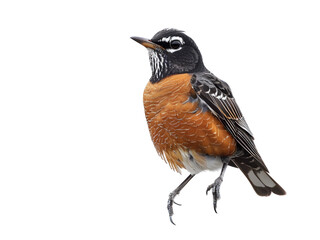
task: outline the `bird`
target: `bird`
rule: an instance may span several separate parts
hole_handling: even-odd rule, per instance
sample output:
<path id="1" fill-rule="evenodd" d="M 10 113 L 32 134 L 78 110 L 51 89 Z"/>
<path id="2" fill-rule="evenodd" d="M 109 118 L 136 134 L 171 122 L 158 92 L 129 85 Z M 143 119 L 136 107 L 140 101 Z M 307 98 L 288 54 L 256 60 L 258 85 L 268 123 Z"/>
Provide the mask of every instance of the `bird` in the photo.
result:
<path id="1" fill-rule="evenodd" d="M 144 90 L 143 99 L 145 114 L 151 138 L 157 152 L 169 165 L 175 171 L 181 173 L 181 168 L 186 170 L 190 173 L 182 183 L 169 194 L 167 205 L 170 220 L 174 225 L 173 216 L 173 204 L 181 205 L 173 200 L 194 176 L 206 170 L 213 171 L 221 169 L 219 177 L 207 187 L 206 194 L 211 191 L 213 198 L 213 208 L 217 214 L 217 203 L 220 198 L 220 189 L 227 166 L 239 168 L 248 180 L 256 193 L 260 196 L 268 196 L 272 193 L 279 195 L 286 195 L 285 191 L 271 176 L 255 145 L 253 135 L 240 109 L 228 84 L 214 75 L 205 67 L 201 53 L 195 42 L 183 31 L 172 28 L 166 28 L 156 33 L 151 39 L 139 37 L 130 37 L 135 41 L 144 46 L 148 51 L 150 65 L 152 74 Z"/>

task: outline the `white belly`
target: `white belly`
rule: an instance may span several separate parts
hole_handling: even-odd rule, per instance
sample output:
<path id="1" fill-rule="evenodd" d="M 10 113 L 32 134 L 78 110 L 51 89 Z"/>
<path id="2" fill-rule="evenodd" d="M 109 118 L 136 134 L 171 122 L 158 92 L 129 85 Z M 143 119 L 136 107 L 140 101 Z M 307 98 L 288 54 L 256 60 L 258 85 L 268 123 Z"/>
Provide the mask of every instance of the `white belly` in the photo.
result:
<path id="1" fill-rule="evenodd" d="M 180 150 L 180 151 L 182 158 L 182 162 L 186 170 L 192 174 L 196 174 L 200 172 L 205 170 L 209 170 L 213 171 L 216 170 L 221 169 L 223 164 L 222 165 L 221 157 L 217 156 L 211 156 L 205 155 L 205 156 L 194 153 L 191 151 L 184 150 Z"/>

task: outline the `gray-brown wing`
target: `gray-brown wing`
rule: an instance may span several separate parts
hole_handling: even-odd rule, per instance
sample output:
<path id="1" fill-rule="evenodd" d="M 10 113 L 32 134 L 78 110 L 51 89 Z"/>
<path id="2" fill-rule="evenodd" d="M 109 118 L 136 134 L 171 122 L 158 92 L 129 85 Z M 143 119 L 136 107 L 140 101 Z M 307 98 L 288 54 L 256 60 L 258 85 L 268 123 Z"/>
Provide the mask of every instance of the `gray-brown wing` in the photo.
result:
<path id="1" fill-rule="evenodd" d="M 192 75 L 191 83 L 193 88 L 196 93 L 198 98 L 206 104 L 214 115 L 223 123 L 225 127 L 231 134 L 242 148 L 256 159 L 259 164 L 264 170 L 268 171 L 262 159 L 257 150 L 253 141 L 254 140 L 253 135 L 248 126 L 237 104 L 235 99 L 232 94 L 231 90 L 227 83 L 219 79 L 211 73 L 196 73 Z"/>

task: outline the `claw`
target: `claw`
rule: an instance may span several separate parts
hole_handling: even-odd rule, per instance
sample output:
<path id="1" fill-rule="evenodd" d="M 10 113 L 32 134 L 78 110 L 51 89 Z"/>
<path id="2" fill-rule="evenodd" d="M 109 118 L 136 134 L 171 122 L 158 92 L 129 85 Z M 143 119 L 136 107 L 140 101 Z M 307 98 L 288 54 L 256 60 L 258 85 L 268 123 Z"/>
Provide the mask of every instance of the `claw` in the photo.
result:
<path id="1" fill-rule="evenodd" d="M 217 202 L 220 198 L 220 186 L 222 182 L 223 181 L 221 177 L 220 177 L 216 179 L 215 182 L 207 187 L 206 194 L 208 194 L 208 191 L 212 190 L 213 200 L 213 204 L 214 210 L 217 214 Z"/>
<path id="2" fill-rule="evenodd" d="M 176 225 L 173 221 L 172 217 L 173 215 L 173 209 L 172 207 L 173 203 L 179 206 L 180 206 L 182 205 L 176 202 L 172 199 L 169 199 L 168 204 L 169 217 L 172 224 L 175 225 Z"/>
<path id="3" fill-rule="evenodd" d="M 173 192 L 169 194 L 169 198 L 167 203 L 167 207 L 169 214 L 169 216 L 171 223 L 175 225 L 175 224 L 172 219 L 172 217 L 174 213 L 173 212 L 173 204 L 179 205 L 181 204 L 179 204 L 174 201 L 174 199 L 177 194 L 176 192 Z"/>
<path id="4" fill-rule="evenodd" d="M 174 191 L 169 194 L 169 198 L 167 202 L 167 207 L 169 215 L 170 220 L 173 225 L 175 225 L 175 223 L 173 221 L 172 217 L 174 213 L 173 212 L 173 204 L 175 204 L 179 206 L 181 206 L 182 205 L 174 201 L 174 198 L 179 194 L 182 189 L 195 175 L 196 174 L 190 174 Z"/>
<path id="5" fill-rule="evenodd" d="M 171 223 L 174 225 L 176 225 L 173 221 L 172 216 L 169 216 L 170 218 Z"/>
<path id="6" fill-rule="evenodd" d="M 208 195 L 208 193 L 212 187 L 212 185 L 209 185 L 206 190 L 206 195 Z"/>
<path id="7" fill-rule="evenodd" d="M 169 198 L 167 203 L 167 207 L 169 214 L 169 216 L 171 223 L 175 225 L 175 223 L 173 221 L 172 217 L 174 213 L 173 212 L 173 204 L 175 204 L 179 206 L 180 206 L 182 205 L 174 201 L 174 199 L 177 194 L 176 192 L 172 192 L 171 194 L 170 192 Z"/>
<path id="8" fill-rule="evenodd" d="M 217 201 L 214 197 L 214 204 L 213 202 L 214 208 L 215 213 L 217 213 Z"/>

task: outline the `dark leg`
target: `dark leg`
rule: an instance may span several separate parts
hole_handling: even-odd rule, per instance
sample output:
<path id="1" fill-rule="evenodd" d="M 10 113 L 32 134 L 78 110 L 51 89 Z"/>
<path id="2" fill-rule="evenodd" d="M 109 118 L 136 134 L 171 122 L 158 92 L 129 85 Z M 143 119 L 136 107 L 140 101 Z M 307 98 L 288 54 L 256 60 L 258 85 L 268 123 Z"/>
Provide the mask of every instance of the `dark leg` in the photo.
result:
<path id="1" fill-rule="evenodd" d="M 169 198 L 167 203 L 167 207 L 169 214 L 170 220 L 175 226 L 175 224 L 172 219 L 173 213 L 173 206 L 172 208 L 173 203 L 177 204 L 178 205 L 174 200 L 175 196 L 179 194 L 180 192 L 186 185 L 195 175 L 196 174 L 190 174 L 174 191 L 169 194 Z"/>
<path id="2" fill-rule="evenodd" d="M 212 190 L 213 198 L 213 202 L 214 210 L 217 214 L 217 202 L 219 198 L 220 200 L 220 187 L 223 180 L 223 177 L 229 162 L 230 161 L 227 161 L 223 163 L 223 166 L 220 175 L 215 181 L 215 182 L 207 187 L 206 194 L 208 194 L 208 191 L 211 190 Z"/>

